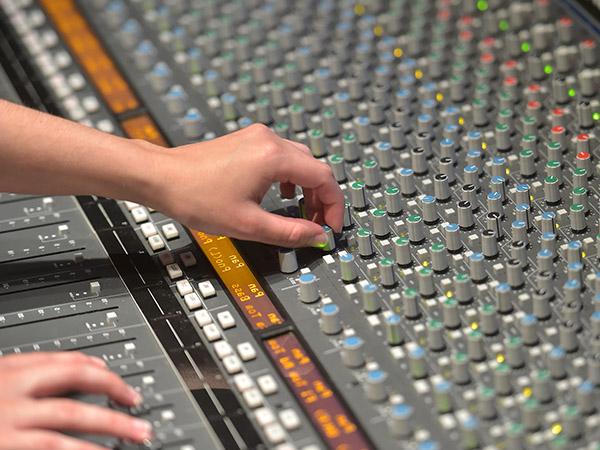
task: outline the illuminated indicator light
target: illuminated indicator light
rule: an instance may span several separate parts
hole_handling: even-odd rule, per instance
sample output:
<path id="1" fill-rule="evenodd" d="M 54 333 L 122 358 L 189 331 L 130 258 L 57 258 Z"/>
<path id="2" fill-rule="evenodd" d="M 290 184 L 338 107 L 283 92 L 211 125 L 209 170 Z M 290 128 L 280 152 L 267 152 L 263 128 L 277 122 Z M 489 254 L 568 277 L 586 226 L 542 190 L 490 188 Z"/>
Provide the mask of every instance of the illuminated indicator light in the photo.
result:
<path id="1" fill-rule="evenodd" d="M 374 35 L 378 37 L 382 36 L 383 32 L 383 27 L 380 25 L 376 25 L 373 30 Z"/>
<path id="2" fill-rule="evenodd" d="M 582 252 L 582 258 L 585 258 L 587 254 L 585 253 L 587 252 Z"/>
<path id="3" fill-rule="evenodd" d="M 437 102 L 442 102 L 444 98 L 443 94 L 439 92 L 438 92 L 435 97 Z M 594 114 L 599 114 L 597 113 L 596 113 Z M 596 120 L 598 120 L 597 118 Z"/>
<path id="4" fill-rule="evenodd" d="M 594 112 L 592 116 L 594 120 L 598 121 L 599 119 L 600 121 L 600 112 Z"/>
<path id="5" fill-rule="evenodd" d="M 509 175 L 510 173 L 510 169 L 508 168 L 507 167 L 505 171 L 506 175 Z"/>
<path id="6" fill-rule="evenodd" d="M 463 124 L 464 126 L 464 119 L 463 117 L 459 117 L 458 120 L 458 124 L 462 126 Z"/>
<path id="7" fill-rule="evenodd" d="M 485 0 L 478 0 L 477 3 L 477 9 L 482 12 L 487 10 L 488 8 L 488 2 Z"/>
<path id="8" fill-rule="evenodd" d="M 562 431 L 562 425 L 558 423 L 552 424 L 551 431 L 553 435 L 557 435 L 561 433 Z"/>
<path id="9" fill-rule="evenodd" d="M 403 51 L 400 47 L 396 47 L 393 51 L 393 53 L 394 57 L 399 58 L 401 58 L 403 55 Z"/>
<path id="10" fill-rule="evenodd" d="M 553 69 L 551 65 L 548 64 L 544 66 L 544 70 L 545 74 L 551 74 L 553 71 Z"/>
<path id="11" fill-rule="evenodd" d="M 530 201 L 533 201 L 534 199 L 533 195 L 530 195 L 529 199 L 530 197 Z"/>
<path id="12" fill-rule="evenodd" d="M 485 150 L 487 149 L 487 144 L 486 142 L 482 142 L 481 145 L 482 149 Z"/>
<path id="13" fill-rule="evenodd" d="M 365 11 L 365 7 L 364 5 L 359 3 L 354 6 L 354 11 L 355 15 L 360 16 L 364 15 Z"/>
<path id="14" fill-rule="evenodd" d="M 499 363 L 503 363 L 505 360 L 505 356 L 502 354 L 498 354 L 496 357 L 496 361 Z"/>
<path id="15" fill-rule="evenodd" d="M 422 264 L 423 267 L 428 267 L 429 263 L 428 261 L 424 261 Z"/>
<path id="16" fill-rule="evenodd" d="M 470 326 L 472 330 L 476 330 L 480 327 L 479 326 L 477 322 L 472 322 L 470 325 Z"/>
<path id="17" fill-rule="evenodd" d="M 523 42 L 521 45 L 521 51 L 525 53 L 529 52 L 530 50 L 530 46 L 529 42 Z"/>
<path id="18" fill-rule="evenodd" d="M 313 245 L 314 248 L 317 248 L 322 249 L 326 247 L 327 247 L 327 243 L 325 242 L 323 243 L 318 243 Z"/>
<path id="19" fill-rule="evenodd" d="M 448 290 L 445 294 L 447 298 L 452 298 L 453 296 L 453 292 L 449 290 L 449 292 Z"/>
<path id="20" fill-rule="evenodd" d="M 527 398 L 531 397 L 532 393 L 532 389 L 529 387 L 525 387 L 522 392 L 523 396 Z"/>
<path id="21" fill-rule="evenodd" d="M 568 90 L 568 94 L 570 97 L 574 97 L 576 94 L 576 93 L 575 89 L 572 88 Z"/>
<path id="22" fill-rule="evenodd" d="M 500 20 L 498 24 L 498 28 L 502 31 L 507 31 L 509 27 L 509 25 L 508 21 L 503 19 L 504 20 Z"/>
<path id="23" fill-rule="evenodd" d="M 423 77 L 423 72 L 419 69 L 418 68 L 415 72 L 415 78 L 419 80 L 420 79 Z"/>

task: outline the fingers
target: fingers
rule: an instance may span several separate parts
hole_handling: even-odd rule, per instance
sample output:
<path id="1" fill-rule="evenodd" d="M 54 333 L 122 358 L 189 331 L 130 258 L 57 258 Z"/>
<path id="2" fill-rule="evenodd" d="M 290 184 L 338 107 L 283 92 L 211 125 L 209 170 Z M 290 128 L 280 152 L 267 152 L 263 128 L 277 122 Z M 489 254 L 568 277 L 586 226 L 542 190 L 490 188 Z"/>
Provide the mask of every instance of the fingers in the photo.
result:
<path id="1" fill-rule="evenodd" d="M 25 373 L 27 394 L 40 397 L 65 393 L 74 391 L 106 395 L 113 400 L 125 405 L 135 405 L 141 401 L 141 397 L 133 388 L 129 386 L 116 374 L 108 370 L 102 369 L 90 363 L 81 363 L 66 365 L 47 363 Z"/>
<path id="2" fill-rule="evenodd" d="M 31 430 L 21 431 L 13 432 L 3 436 L 0 446 L 0 450 L 38 450 L 42 449 L 65 450 L 109 450 L 106 448 L 98 445 L 73 438 L 56 432 Z"/>
<path id="3" fill-rule="evenodd" d="M 152 439 L 151 424 L 147 421 L 131 417 L 122 413 L 72 400 L 66 399 L 45 399 L 20 404 L 15 412 L 17 424 L 20 428 L 38 429 L 40 428 L 61 431 L 70 431 L 103 435 L 108 435 L 137 442 L 141 442 Z"/>
<path id="4" fill-rule="evenodd" d="M 249 206 L 246 212 L 249 225 L 244 231 L 244 236 L 239 236 L 243 239 L 250 239 L 269 244 L 285 247 L 299 247 L 310 246 L 320 244 L 327 242 L 327 237 L 324 233 L 322 227 L 316 223 L 307 220 L 285 217 L 270 213 L 253 204 Z"/>
<path id="5" fill-rule="evenodd" d="M 34 352 L 30 353 L 23 353 L 4 356 L 0 358 L 0 366 L 3 369 L 11 369 L 22 368 L 30 366 L 36 366 L 49 363 L 65 364 L 89 363 L 101 368 L 107 368 L 106 364 L 102 359 L 79 352 L 41 352 L 37 353 Z"/>
<path id="6" fill-rule="evenodd" d="M 314 191 L 316 198 L 322 206 L 322 212 L 325 222 L 335 230 L 339 232 L 341 229 L 343 221 L 343 215 L 344 199 L 343 194 L 338 184 L 332 174 L 331 169 L 328 165 L 300 152 L 294 151 L 289 151 L 289 144 L 288 149 L 282 157 L 279 164 L 273 165 L 272 169 L 274 178 L 280 182 L 296 184 Z M 319 205 L 315 205 L 317 210 L 321 209 Z"/>

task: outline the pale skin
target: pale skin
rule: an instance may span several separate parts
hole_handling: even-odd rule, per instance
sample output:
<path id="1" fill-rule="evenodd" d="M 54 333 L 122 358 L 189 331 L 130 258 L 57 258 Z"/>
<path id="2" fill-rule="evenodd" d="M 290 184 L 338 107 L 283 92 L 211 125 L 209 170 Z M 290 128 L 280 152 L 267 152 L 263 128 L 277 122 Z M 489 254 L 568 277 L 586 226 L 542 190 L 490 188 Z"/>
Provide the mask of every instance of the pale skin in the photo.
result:
<path id="1" fill-rule="evenodd" d="M 306 146 L 279 137 L 263 125 L 253 125 L 215 140 L 168 149 L 142 141 L 122 138 L 0 100 L 0 192 L 52 195 L 94 195 L 129 200 L 157 209 L 189 227 L 211 233 L 286 247 L 301 247 L 321 244 L 328 241 L 321 225 L 326 224 L 339 232 L 342 227 L 344 202 L 342 193 L 327 164 L 314 159 Z M 77 353 L 42 353 L 0 357 L 0 434 L 0 450 L 98 450 L 102 447 L 66 436 L 60 430 L 109 435 L 138 442 L 152 438 L 151 424 L 117 412 L 71 400 L 56 398 L 60 394 L 72 391 L 105 395 L 116 403 L 131 407 L 143 399 L 100 360 Z M 302 189 L 309 220 L 278 216 L 262 209 L 259 202 L 274 183 L 279 183 L 282 198 L 294 198 L 298 187 Z"/>

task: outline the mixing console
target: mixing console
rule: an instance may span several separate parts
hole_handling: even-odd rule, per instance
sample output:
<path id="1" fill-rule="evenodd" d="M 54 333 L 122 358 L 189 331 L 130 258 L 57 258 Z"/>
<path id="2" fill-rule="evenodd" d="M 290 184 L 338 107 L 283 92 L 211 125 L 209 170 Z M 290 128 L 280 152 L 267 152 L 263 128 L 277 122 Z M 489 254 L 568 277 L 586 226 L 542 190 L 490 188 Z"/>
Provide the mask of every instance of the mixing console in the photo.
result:
<path id="1" fill-rule="evenodd" d="M 594 1 L 409 0 L 264 0 L 0 0 L 0 95 L 108 132 L 171 146 L 206 140 L 261 122 L 281 136 L 308 144 L 314 156 L 328 163 L 345 196 L 344 230 L 339 235 L 324 225 L 330 241 L 323 248 L 279 249 L 190 230 L 156 210 L 132 202 L 91 197 L 49 197 L 0 194 L 0 353 L 77 349 L 98 356 L 144 394 L 145 404 L 128 412 L 151 419 L 157 439 L 142 447 L 108 438 L 85 436 L 110 448 L 331 450 L 420 449 L 600 449 L 600 145 L 595 132 L 600 121 L 599 11 Z M 290 217 L 303 216 L 303 198 L 282 199 L 275 185 L 264 198 L 263 207 Z M 106 399 L 86 396 L 83 400 L 106 405 Z"/>

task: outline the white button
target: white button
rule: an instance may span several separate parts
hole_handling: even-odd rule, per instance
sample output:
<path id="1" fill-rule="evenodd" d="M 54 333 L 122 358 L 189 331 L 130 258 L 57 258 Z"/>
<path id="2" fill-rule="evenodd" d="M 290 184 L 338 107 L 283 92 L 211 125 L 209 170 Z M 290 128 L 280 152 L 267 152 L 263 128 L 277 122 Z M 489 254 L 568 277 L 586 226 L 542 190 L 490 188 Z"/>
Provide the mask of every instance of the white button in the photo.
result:
<path id="1" fill-rule="evenodd" d="M 284 427 L 289 430 L 293 430 L 299 428 L 301 424 L 300 418 L 299 417 L 295 410 L 291 409 L 285 409 L 280 412 L 279 415 L 280 420 Z"/>
<path id="2" fill-rule="evenodd" d="M 137 208 L 141 206 L 137 203 L 129 201 L 124 201 L 124 204 L 129 211 L 134 210 L 132 209 Z"/>
<path id="3" fill-rule="evenodd" d="M 142 377 L 142 384 L 146 386 L 153 385 L 155 382 L 155 380 L 153 376 L 149 375 Z"/>
<path id="4" fill-rule="evenodd" d="M 141 225 L 140 229 L 145 238 L 149 238 L 149 237 L 157 234 L 158 232 L 155 226 L 152 222 L 146 222 Z"/>
<path id="5" fill-rule="evenodd" d="M 221 338 L 221 334 L 219 329 L 218 328 L 215 324 L 211 323 L 203 327 L 203 331 L 205 335 L 209 342 L 212 342 L 220 339 Z"/>
<path id="6" fill-rule="evenodd" d="M 254 348 L 250 342 L 245 342 L 237 345 L 237 350 L 240 356 L 243 361 L 247 361 L 252 360 L 256 358 L 256 352 Z"/>
<path id="7" fill-rule="evenodd" d="M 78 90 L 82 89 L 85 85 L 86 83 L 84 77 L 79 73 L 73 73 L 69 75 L 67 80 L 69 84 L 74 90 Z"/>
<path id="8" fill-rule="evenodd" d="M 260 392 L 255 387 L 250 389 L 246 390 L 242 393 L 245 403 L 246 401 L 247 406 L 253 409 L 260 407 L 263 403 L 263 398 Z"/>
<path id="9" fill-rule="evenodd" d="M 295 445 L 288 443 L 284 443 L 279 445 L 273 450 L 297 450 L 297 448 Z"/>
<path id="10" fill-rule="evenodd" d="M 148 241 L 152 250 L 156 251 L 161 250 L 165 248 L 165 244 L 162 238 L 158 235 L 155 235 L 148 238 Z"/>
<path id="11" fill-rule="evenodd" d="M 233 350 L 231 346 L 227 341 L 221 340 L 222 341 L 217 341 L 213 346 L 215 352 L 219 358 L 220 359 L 222 359 L 233 354 Z"/>
<path id="12" fill-rule="evenodd" d="M 161 412 L 161 417 L 162 421 L 170 421 L 175 419 L 175 415 L 173 411 L 171 410 L 165 410 Z"/>
<path id="13" fill-rule="evenodd" d="M 193 310 L 201 308 L 203 306 L 199 297 L 196 293 L 185 294 L 184 299 L 185 303 L 188 308 L 188 309 Z"/>
<path id="14" fill-rule="evenodd" d="M 92 113 L 97 112 L 100 108 L 100 104 L 97 98 L 93 96 L 87 96 L 82 99 L 82 103 L 83 107 L 88 113 Z"/>
<path id="15" fill-rule="evenodd" d="M 238 390 L 238 391 L 243 392 L 253 387 L 254 383 L 251 377 L 244 373 L 234 375 L 233 380 L 235 385 Z"/>
<path id="16" fill-rule="evenodd" d="M 271 443 L 276 444 L 280 443 L 284 441 L 286 436 L 285 431 L 278 423 L 268 424 L 265 428 L 264 426 L 264 431 L 267 438 Z"/>
<path id="17" fill-rule="evenodd" d="M 198 287 L 203 298 L 209 298 L 216 295 L 216 291 L 215 291 L 214 287 L 210 281 L 199 282 Z"/>
<path id="18" fill-rule="evenodd" d="M 211 323 L 212 323 L 212 319 L 210 315 L 207 311 L 203 309 L 194 313 L 194 317 L 196 321 L 200 327 L 203 327 Z"/>
<path id="19" fill-rule="evenodd" d="M 54 59 L 59 68 L 63 68 L 63 69 L 67 67 L 71 64 L 72 60 L 69 54 L 65 51 L 59 51 L 55 54 Z"/>
<path id="20" fill-rule="evenodd" d="M 274 414 L 271 409 L 264 407 L 257 409 L 254 413 L 255 417 L 259 425 L 263 427 L 267 425 L 276 421 L 276 418 Z"/>
<path id="21" fill-rule="evenodd" d="M 180 258 L 184 266 L 184 267 L 188 268 L 193 266 L 197 264 L 197 261 L 195 257 L 192 252 L 185 252 L 180 254 Z"/>
<path id="22" fill-rule="evenodd" d="M 275 380 L 271 375 L 267 374 L 257 378 L 257 383 L 263 394 L 268 395 L 275 394 L 278 390 L 278 386 Z"/>
<path id="23" fill-rule="evenodd" d="M 145 208 L 143 207 L 139 207 L 132 209 L 131 212 L 133 218 L 136 223 L 140 223 L 148 221 L 148 214 Z"/>
<path id="24" fill-rule="evenodd" d="M 177 290 L 181 296 L 184 296 L 193 292 L 193 289 L 191 285 L 187 279 L 185 280 L 181 280 L 176 283 Z"/>
<path id="25" fill-rule="evenodd" d="M 162 226 L 162 231 L 165 236 L 168 240 L 173 239 L 179 237 L 179 232 L 177 228 L 172 222 L 168 224 Z"/>
<path id="26" fill-rule="evenodd" d="M 223 329 L 228 329 L 234 327 L 235 327 L 235 320 L 231 313 L 228 311 L 224 311 L 217 314 L 217 318 L 220 324 Z"/>
<path id="27" fill-rule="evenodd" d="M 166 266 L 166 268 L 168 275 L 171 280 L 174 280 L 183 276 L 183 273 L 178 264 L 174 263 Z"/>
<path id="28" fill-rule="evenodd" d="M 224 367 L 228 374 L 232 375 L 241 372 L 242 368 L 242 364 L 240 360 L 237 356 L 233 355 L 232 355 L 225 357 L 223 360 Z"/>
<path id="29" fill-rule="evenodd" d="M 108 119 L 101 119 L 103 120 L 99 120 L 96 124 L 96 128 L 100 130 L 108 133 L 112 133 L 114 130 L 114 124 Z"/>

